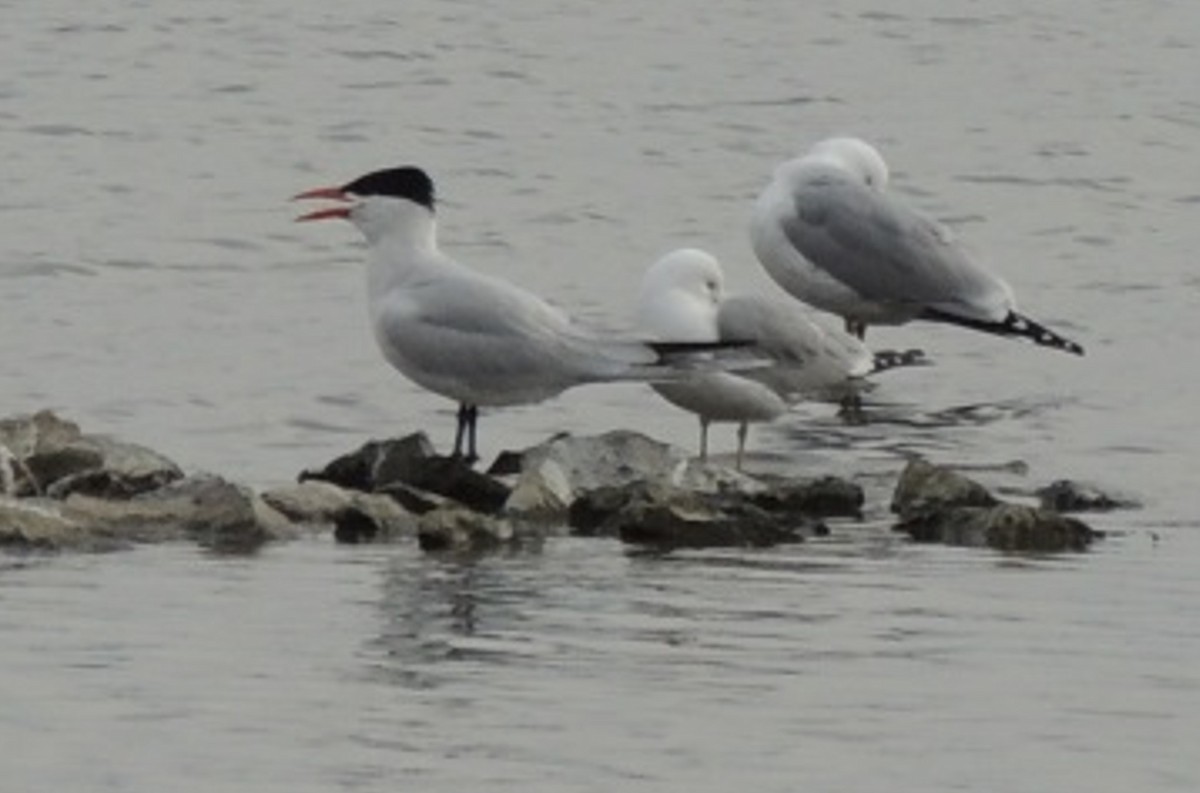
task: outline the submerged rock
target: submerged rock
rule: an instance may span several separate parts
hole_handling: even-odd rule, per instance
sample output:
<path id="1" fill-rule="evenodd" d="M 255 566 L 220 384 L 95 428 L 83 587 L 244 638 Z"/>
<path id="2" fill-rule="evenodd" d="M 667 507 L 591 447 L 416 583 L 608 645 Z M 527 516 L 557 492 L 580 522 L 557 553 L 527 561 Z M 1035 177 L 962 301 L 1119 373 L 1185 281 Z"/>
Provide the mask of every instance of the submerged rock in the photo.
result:
<path id="1" fill-rule="evenodd" d="M 911 516 L 897 525 L 897 529 L 905 532 L 918 542 L 938 542 L 956 546 L 983 547 L 1004 551 L 1043 552 L 1084 551 L 1098 537 L 1097 533 L 1081 521 L 1057 513 L 1029 506 L 1005 503 L 987 507 L 951 507 Z"/>
<path id="2" fill-rule="evenodd" d="M 1037 491 L 1042 509 L 1057 511 L 1061 513 L 1093 511 L 1109 511 L 1117 509 L 1135 508 L 1139 505 L 1131 500 L 1114 498 L 1091 486 L 1064 479 L 1056 481 Z"/>
<path id="3" fill-rule="evenodd" d="M 828 533 L 827 527 L 807 516 L 765 510 L 737 494 L 708 493 L 677 488 L 664 483 L 635 482 L 624 485 L 599 488 L 583 495 L 572 504 L 568 516 L 573 532 L 585 536 L 616 536 L 626 542 L 668 547 L 760 546 L 802 541 L 807 536 L 818 536 Z"/>
<path id="4" fill-rule="evenodd" d="M 1002 502 L 980 484 L 949 469 L 920 460 L 910 462 L 899 478 L 891 507 L 901 516 L 895 528 L 906 533 L 917 542 L 933 542 L 972 547 L 987 547 L 1004 551 L 1051 552 L 1084 550 L 1100 535 L 1085 524 L 1056 512 L 1025 505 Z"/>
<path id="5" fill-rule="evenodd" d="M 824 476 L 813 479 L 801 480 L 776 480 L 760 492 L 749 497 L 750 502 L 772 513 L 784 513 L 815 517 L 860 517 L 865 498 L 862 486 L 834 476 Z"/>

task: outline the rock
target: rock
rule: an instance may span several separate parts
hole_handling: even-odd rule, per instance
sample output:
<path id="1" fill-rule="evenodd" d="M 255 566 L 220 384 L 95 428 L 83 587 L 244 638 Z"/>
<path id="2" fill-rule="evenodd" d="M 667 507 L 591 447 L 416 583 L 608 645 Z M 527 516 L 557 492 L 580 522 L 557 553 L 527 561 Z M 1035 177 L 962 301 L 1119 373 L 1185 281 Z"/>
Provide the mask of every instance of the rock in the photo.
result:
<path id="1" fill-rule="evenodd" d="M 413 511 L 414 501 L 419 501 L 419 494 L 412 493 L 412 488 L 446 497 L 477 511 L 492 513 L 499 511 L 508 497 L 510 488 L 494 478 L 475 470 L 461 458 L 437 456 L 425 433 L 416 433 L 399 439 L 369 442 L 356 451 L 335 459 L 318 472 L 306 471 L 300 475 L 300 481 L 321 480 L 365 492 L 386 492 L 394 494 L 397 501 Z"/>
<path id="2" fill-rule="evenodd" d="M 568 503 L 583 493 L 605 487 L 620 486 L 641 480 L 653 481 L 676 476 L 688 460 L 688 455 L 681 450 L 632 431 L 614 431 L 595 436 L 558 436 L 545 443 L 526 450 L 522 455 L 522 471 L 514 489 L 522 489 L 524 476 L 545 478 L 545 461 L 552 461 L 556 467 L 553 477 L 564 479 L 569 489 Z M 561 484 L 555 484 L 551 487 L 557 491 Z"/>
<path id="3" fill-rule="evenodd" d="M 987 507 L 998 503 L 997 499 L 982 485 L 945 467 L 934 465 L 926 461 L 914 459 L 910 461 L 903 471 L 896 486 L 891 505 L 892 511 L 905 518 L 933 510 L 943 510 L 950 507 L 961 506 Z"/>
<path id="4" fill-rule="evenodd" d="M 1042 509 L 1060 512 L 1108 511 L 1125 508 L 1136 508 L 1139 504 L 1130 500 L 1114 498 L 1091 486 L 1064 479 L 1056 481 L 1037 491 Z"/>
<path id="5" fill-rule="evenodd" d="M 422 549 L 428 551 L 478 551 L 494 549 L 513 541 L 517 536 L 509 519 L 480 513 L 455 505 L 441 507 L 426 513 L 418 518 L 417 530 L 418 542 Z"/>
<path id="6" fill-rule="evenodd" d="M 23 460 L 36 453 L 48 451 L 68 445 L 81 437 L 82 433 L 77 424 L 60 418 L 50 410 L 44 410 L 32 415 L 19 415 L 0 419 L 0 446 L 5 446 L 16 459 Z"/>
<path id="7" fill-rule="evenodd" d="M 84 435 L 76 424 L 59 418 L 48 410 L 30 416 L 18 416 L 0 420 L 0 446 L 7 449 L 11 458 L 8 465 L 14 475 L 12 489 L 19 495 L 46 494 L 56 498 L 64 498 L 72 492 L 86 492 L 103 497 L 126 498 L 182 477 L 182 472 L 172 461 L 144 447 L 94 435 Z"/>
<path id="8" fill-rule="evenodd" d="M 805 525 L 795 520 L 782 520 L 768 512 L 745 501 L 723 502 L 710 494 L 676 490 L 668 499 L 650 501 L 634 498 L 611 519 L 616 524 L 619 538 L 626 543 L 656 546 L 661 548 L 738 547 L 761 547 L 804 540 Z M 809 533 L 819 533 L 820 529 L 808 525 Z"/>
<path id="9" fill-rule="evenodd" d="M 1057 513 L 1028 506 L 1007 503 L 986 507 L 961 506 L 927 510 L 911 516 L 895 527 L 920 542 L 934 542 L 971 547 L 987 547 L 1004 551 L 1039 552 L 1084 551 L 1099 534 L 1080 521 Z"/>
<path id="10" fill-rule="evenodd" d="M 827 528 L 810 520 L 793 515 L 768 512 L 736 494 L 707 493 L 676 488 L 661 482 L 634 482 L 626 485 L 600 488 L 583 495 L 572 504 L 567 516 L 574 534 L 590 536 L 616 536 L 629 543 L 671 547 L 758 546 L 801 541 L 806 537 L 827 534 Z"/>
<path id="11" fill-rule="evenodd" d="M 100 455 L 99 467 L 83 470 L 44 484 L 47 495 L 57 498 L 65 498 L 74 492 L 109 499 L 125 499 L 154 490 L 183 478 L 183 472 L 173 461 L 144 446 L 114 440 L 106 437 L 88 435 L 59 451 L 60 455 L 76 454 L 79 461 L 86 460 L 89 452 Z"/>
<path id="12" fill-rule="evenodd" d="M 9 497 L 0 497 L 0 547 L 11 550 L 32 551 L 53 551 L 67 549 L 92 550 L 107 550 L 115 545 L 92 534 L 76 521 L 63 515 L 60 503 L 38 499 L 27 499 L 19 500 Z"/>
<path id="13" fill-rule="evenodd" d="M 79 493 L 68 496 L 63 507 L 63 514 L 96 535 L 128 541 L 155 542 L 186 538 L 218 552 L 241 553 L 253 551 L 269 540 L 295 536 L 295 529 L 289 520 L 248 489 L 211 475 L 187 477 L 155 491 L 125 500 L 110 500 Z"/>
<path id="14" fill-rule="evenodd" d="M 416 526 L 415 518 L 388 495 L 367 493 L 342 488 L 330 482 L 311 480 L 289 487 L 273 489 L 262 494 L 262 500 L 295 523 L 319 527 L 332 526 L 337 541 L 351 543 L 391 540 L 414 534 Z"/>
<path id="15" fill-rule="evenodd" d="M 860 517 L 865 496 L 862 487 L 855 483 L 833 476 L 825 476 L 807 480 L 784 480 L 773 483 L 761 492 L 749 497 L 750 502 L 759 507 L 773 513 L 790 513 L 814 517 Z"/>
<path id="16" fill-rule="evenodd" d="M 316 479 L 334 483 L 342 487 L 368 492 L 375 491 L 384 484 L 395 481 L 406 481 L 411 474 L 423 467 L 428 460 L 436 457 L 433 446 L 425 433 L 419 432 L 401 438 L 378 441 L 370 441 L 354 451 L 336 458 L 319 471 L 303 471 L 299 477 L 301 482 Z"/>
<path id="17" fill-rule="evenodd" d="M 557 461 L 549 457 L 544 457 L 532 463 L 531 469 L 522 473 L 504 504 L 504 512 L 524 519 L 549 521 L 558 520 L 565 516 L 576 497 L 566 473 Z"/>

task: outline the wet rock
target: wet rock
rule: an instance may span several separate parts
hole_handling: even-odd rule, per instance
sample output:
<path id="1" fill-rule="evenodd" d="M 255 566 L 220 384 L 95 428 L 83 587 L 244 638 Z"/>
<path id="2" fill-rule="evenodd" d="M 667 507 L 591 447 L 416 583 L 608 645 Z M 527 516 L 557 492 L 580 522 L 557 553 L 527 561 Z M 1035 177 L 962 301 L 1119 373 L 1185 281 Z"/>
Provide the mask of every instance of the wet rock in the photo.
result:
<path id="1" fill-rule="evenodd" d="M 561 465 L 552 457 L 543 457 L 532 462 L 531 467 L 520 475 L 504 505 L 504 512 L 528 520 L 557 520 L 565 516 L 575 497 L 574 489 Z"/>
<path id="2" fill-rule="evenodd" d="M 522 477 L 545 478 L 547 471 L 553 471 L 551 478 L 555 481 L 538 489 L 549 490 L 568 503 L 583 493 L 605 487 L 625 485 L 636 481 L 669 478 L 686 464 L 688 455 L 681 450 L 632 431 L 615 431 L 594 436 L 558 436 L 522 453 L 522 472 L 516 484 L 517 490 L 523 487 Z M 544 465 L 548 461 L 554 464 L 553 469 Z M 565 489 L 558 480 L 565 480 Z M 569 489 L 569 497 L 564 491 Z"/>
<path id="3" fill-rule="evenodd" d="M 1095 511 L 1110 511 L 1116 509 L 1135 508 L 1139 505 L 1132 500 L 1114 498 L 1091 486 L 1064 479 L 1056 481 L 1037 491 L 1042 509 L 1056 511 L 1061 513 Z"/>
<path id="4" fill-rule="evenodd" d="M 414 516 L 386 494 L 375 494 L 346 489 L 329 482 L 311 480 L 293 486 L 273 489 L 262 494 L 262 500 L 295 523 L 319 528 L 332 527 L 337 541 L 350 543 L 388 541 L 414 534 L 416 524 Z"/>
<path id="5" fill-rule="evenodd" d="M 50 551 L 66 549 L 94 549 L 98 550 L 110 548 L 113 544 L 88 532 L 86 528 L 74 520 L 63 515 L 60 503 L 41 499 L 17 499 L 10 497 L 0 497 L 0 546 L 8 550 L 29 551 Z"/>
<path id="6" fill-rule="evenodd" d="M 23 460 L 36 453 L 53 450 L 70 444 L 82 436 L 81 430 L 76 423 L 62 419 L 48 409 L 31 415 L 19 415 L 0 419 L 0 446 L 4 446 L 17 460 Z"/>
<path id="7" fill-rule="evenodd" d="M 107 498 L 126 498 L 161 486 L 182 477 L 182 472 L 172 461 L 145 447 L 112 439 L 105 436 L 83 434 L 75 423 L 61 419 L 51 412 L 43 411 L 32 416 L 21 416 L 0 420 L 0 442 L 12 458 L 7 467 L 12 471 L 13 484 L 9 489 L 19 495 L 49 495 L 55 498 L 64 498 L 75 491 Z"/>
<path id="8" fill-rule="evenodd" d="M 761 492 L 748 497 L 751 503 L 771 513 L 788 513 L 814 517 L 860 517 L 864 499 L 864 493 L 861 485 L 833 476 L 804 480 L 784 480 L 773 482 Z"/>
<path id="9" fill-rule="evenodd" d="M 319 471 L 303 471 L 299 477 L 301 482 L 313 479 L 331 482 L 342 487 L 371 492 L 392 481 L 406 481 L 430 460 L 436 457 L 433 446 L 425 433 L 419 432 L 401 438 L 378 441 L 370 441 L 354 451 L 336 458 Z"/>
<path id="10" fill-rule="evenodd" d="M 987 507 L 951 507 L 926 511 L 909 517 L 898 525 L 897 529 L 906 532 L 916 541 L 972 547 L 986 547 L 1004 551 L 1027 552 L 1085 551 L 1099 535 L 1084 523 L 1058 513 L 1029 506 L 1005 503 Z"/>
<path id="11" fill-rule="evenodd" d="M 824 535 L 829 531 L 824 525 L 800 516 L 768 511 L 735 494 L 708 493 L 677 488 L 661 482 L 634 482 L 625 485 L 599 488 L 583 495 L 572 504 L 567 519 L 575 534 L 589 536 L 616 536 L 626 542 L 667 547 L 759 546 L 802 541 L 805 536 Z"/>
<path id="12" fill-rule="evenodd" d="M 628 543 L 654 546 L 662 548 L 737 547 L 758 547 L 803 541 L 805 534 L 822 533 L 822 528 L 814 524 L 793 519 L 784 519 L 742 500 L 727 501 L 717 496 L 690 491 L 676 491 L 666 498 L 649 501 L 634 498 L 611 519 L 621 540 Z"/>
<path id="13" fill-rule="evenodd" d="M 904 518 L 915 515 L 957 506 L 987 507 L 998 503 L 997 499 L 982 485 L 948 468 L 935 465 L 923 460 L 911 460 L 902 472 L 895 489 L 891 505 L 891 510 Z"/>
<path id="14" fill-rule="evenodd" d="M 112 500 L 76 493 L 66 498 L 62 513 L 97 536 L 136 542 L 159 542 L 185 538 L 216 551 L 230 553 L 243 553 L 255 550 L 267 541 L 295 536 L 297 530 L 288 519 L 247 488 L 208 474 L 186 478 L 154 491 L 127 500 Z"/>
<path id="15" fill-rule="evenodd" d="M 473 511 L 456 505 L 437 508 L 420 516 L 417 523 L 418 544 L 424 551 L 479 551 L 495 549 L 513 541 L 516 537 L 513 525 L 508 519 Z"/>
<path id="16" fill-rule="evenodd" d="M 85 436 L 79 440 L 53 454 L 59 463 L 59 470 L 66 470 L 65 462 L 73 457 L 81 466 L 94 456 L 99 456 L 99 465 L 82 469 L 48 482 L 43 481 L 47 495 L 56 498 L 65 498 L 74 492 L 109 499 L 125 499 L 154 490 L 183 478 L 183 472 L 173 461 L 144 446 L 118 441 L 102 436 Z M 39 459 L 40 455 L 36 455 L 28 460 L 32 470 Z"/>
<path id="17" fill-rule="evenodd" d="M 500 510 L 509 496 L 510 488 L 502 482 L 476 470 L 460 458 L 437 456 L 425 433 L 417 433 L 399 439 L 369 442 L 354 452 L 335 459 L 318 472 L 306 471 L 300 475 L 300 481 L 319 480 L 362 491 L 392 493 L 398 502 L 414 511 L 420 495 L 412 489 L 445 497 L 479 512 L 494 513 Z"/>

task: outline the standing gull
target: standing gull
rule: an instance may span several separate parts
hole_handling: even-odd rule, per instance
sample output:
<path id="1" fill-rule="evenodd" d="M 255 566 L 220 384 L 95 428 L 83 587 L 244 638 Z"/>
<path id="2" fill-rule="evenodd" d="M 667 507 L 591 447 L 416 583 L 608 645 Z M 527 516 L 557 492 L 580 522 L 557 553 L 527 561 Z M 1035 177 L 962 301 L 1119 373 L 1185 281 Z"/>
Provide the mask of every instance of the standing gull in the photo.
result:
<path id="1" fill-rule="evenodd" d="M 477 460 L 476 429 L 479 407 L 536 403 L 580 384 L 625 380 L 647 380 L 678 375 L 674 367 L 689 368 L 688 354 L 696 348 L 710 350 L 716 345 L 652 344 L 604 339 L 575 325 L 567 315 L 536 296 L 505 281 L 470 270 L 439 251 L 436 235 L 434 185 L 423 169 L 407 166 L 372 172 L 339 187 L 318 188 L 299 194 L 296 199 L 330 199 L 341 203 L 303 215 L 296 220 L 347 219 L 365 236 L 369 249 L 367 281 L 369 317 L 374 336 L 386 360 L 416 384 L 459 403 L 453 455 L 462 457 L 465 440 L 467 460 Z"/>
<path id="2" fill-rule="evenodd" d="M 738 423 L 736 468 L 741 468 L 749 422 L 771 422 L 798 401 L 815 396 L 844 394 L 861 386 L 861 377 L 892 366 L 920 362 L 920 353 L 886 354 L 876 359 L 860 340 L 839 331 L 827 331 L 808 319 L 795 301 L 755 294 L 723 295 L 723 272 L 716 258 L 698 249 L 679 249 L 664 256 L 645 272 L 635 310 L 642 330 L 659 337 L 699 342 L 739 339 L 754 341 L 756 353 L 771 364 L 741 372 L 700 372 L 681 380 L 651 384 L 668 402 L 700 416 L 700 459 L 706 458 L 708 426 L 715 421 Z"/>
<path id="3" fill-rule="evenodd" d="M 885 192 L 889 171 L 880 154 L 864 140 L 841 137 L 821 141 L 802 157 L 781 164 L 755 204 L 751 224 L 751 239 L 756 255 L 770 276 L 792 295 L 813 306 L 843 316 L 848 330 L 863 338 L 867 324 L 901 324 L 918 319 L 947 323 L 1004 336 L 1028 338 L 1037 344 L 1081 355 L 1083 348 L 1017 311 L 1012 290 L 1004 281 L 970 258 L 948 230 Z"/>

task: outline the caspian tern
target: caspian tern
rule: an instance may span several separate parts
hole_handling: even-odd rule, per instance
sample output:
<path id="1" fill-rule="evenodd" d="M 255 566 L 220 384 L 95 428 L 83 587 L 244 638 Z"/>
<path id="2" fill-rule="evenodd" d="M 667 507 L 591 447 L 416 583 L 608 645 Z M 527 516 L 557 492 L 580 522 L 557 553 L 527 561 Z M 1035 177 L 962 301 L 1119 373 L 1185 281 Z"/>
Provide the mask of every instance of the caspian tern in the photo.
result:
<path id="1" fill-rule="evenodd" d="M 296 220 L 346 219 L 357 226 L 369 245 L 367 281 L 370 324 L 385 359 L 414 383 L 459 403 L 453 454 L 462 456 L 465 439 L 467 460 L 477 460 L 476 429 L 479 407 L 536 403 L 580 384 L 673 377 L 695 364 L 688 359 L 701 349 L 711 350 L 717 345 L 657 344 L 603 338 L 574 324 L 567 314 L 511 283 L 470 270 L 443 253 L 437 243 L 434 184 L 421 168 L 407 166 L 375 171 L 338 187 L 317 188 L 297 195 L 296 199 L 331 199 L 340 204 L 307 213 Z"/>

